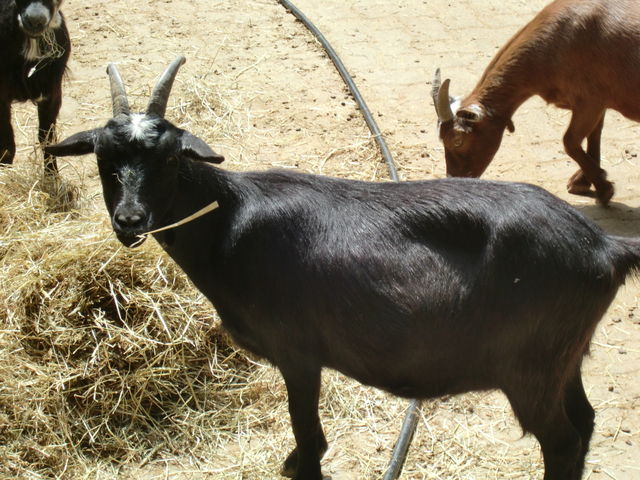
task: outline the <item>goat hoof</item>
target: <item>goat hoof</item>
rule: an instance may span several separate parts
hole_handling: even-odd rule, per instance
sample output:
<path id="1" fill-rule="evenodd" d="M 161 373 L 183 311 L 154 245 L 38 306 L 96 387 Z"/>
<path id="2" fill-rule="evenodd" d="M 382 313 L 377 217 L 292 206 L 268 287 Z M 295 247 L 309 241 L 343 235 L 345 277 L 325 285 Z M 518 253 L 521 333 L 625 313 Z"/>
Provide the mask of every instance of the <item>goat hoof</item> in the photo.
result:
<path id="1" fill-rule="evenodd" d="M 297 449 L 294 449 L 289 455 L 283 464 L 280 474 L 285 477 L 290 478 L 297 480 L 296 474 L 297 466 Z M 331 480 L 331 476 L 326 476 L 322 475 L 322 480 Z"/>
<path id="2" fill-rule="evenodd" d="M 590 196 L 595 195 L 591 189 L 591 183 L 586 178 L 582 170 L 578 170 L 571 176 L 567 184 L 567 189 L 569 193 L 577 195 Z"/>
<path id="3" fill-rule="evenodd" d="M 609 202 L 613 196 L 614 192 L 614 188 L 612 182 L 605 181 L 601 185 L 596 186 L 596 194 L 598 202 L 603 206 L 607 206 Z"/>
<path id="4" fill-rule="evenodd" d="M 280 472 L 281 475 L 288 478 L 294 478 L 296 473 L 297 465 L 297 451 L 295 448 L 288 456 L 284 462 Z"/>
<path id="5" fill-rule="evenodd" d="M 590 185 L 578 184 L 567 184 L 567 191 L 571 194 L 583 196 L 594 196 L 594 192 L 590 189 Z"/>

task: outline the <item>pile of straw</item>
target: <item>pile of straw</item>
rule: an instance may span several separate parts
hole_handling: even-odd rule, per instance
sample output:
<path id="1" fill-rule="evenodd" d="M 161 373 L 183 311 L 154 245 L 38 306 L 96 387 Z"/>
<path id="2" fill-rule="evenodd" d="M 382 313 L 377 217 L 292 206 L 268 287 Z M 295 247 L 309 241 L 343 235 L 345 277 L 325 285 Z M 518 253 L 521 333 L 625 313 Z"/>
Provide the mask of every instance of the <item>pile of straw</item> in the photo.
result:
<path id="1" fill-rule="evenodd" d="M 104 213 L 84 214 L 78 207 L 79 189 L 59 182 L 46 182 L 28 166 L 0 169 L 0 367 L 0 475 L 18 478 L 39 475 L 58 477 L 71 474 L 82 454 L 120 461 L 142 460 L 157 448 L 179 451 L 199 435 L 198 429 L 214 426 L 219 432 L 229 428 L 229 417 L 251 393 L 238 394 L 238 389 L 246 389 L 253 363 L 233 348 L 214 320 L 211 305 L 196 291 L 153 241 L 135 251 L 123 249 L 111 234 Z M 184 422 L 195 411 L 211 412 L 204 421 Z"/>

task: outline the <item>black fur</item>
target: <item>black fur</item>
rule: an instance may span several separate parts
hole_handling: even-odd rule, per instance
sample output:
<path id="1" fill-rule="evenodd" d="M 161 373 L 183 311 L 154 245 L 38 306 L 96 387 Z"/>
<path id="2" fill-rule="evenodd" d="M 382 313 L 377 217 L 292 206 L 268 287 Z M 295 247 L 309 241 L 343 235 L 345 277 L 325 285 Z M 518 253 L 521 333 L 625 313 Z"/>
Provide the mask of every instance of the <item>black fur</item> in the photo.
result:
<path id="1" fill-rule="evenodd" d="M 569 205 L 534 185 L 459 179 L 393 183 L 369 183 L 280 171 L 231 173 L 183 155 L 183 131 L 157 118 L 151 142 L 128 140 L 127 118 L 118 118 L 102 129 L 79 133 L 48 150 L 66 156 L 96 151 L 106 202 L 117 236 L 127 245 L 134 244 L 137 234 L 178 221 L 217 199 L 220 208 L 181 227 L 154 236 L 216 308 L 225 327 L 242 347 L 269 360 L 282 372 L 289 394 L 289 406 L 297 447 L 286 460 L 283 472 L 299 480 L 321 480 L 320 459 L 327 446 L 317 413 L 321 369 L 327 367 L 402 397 L 422 398 L 495 388 L 505 391 L 524 430 L 534 434 L 543 448 L 546 480 L 579 480 L 593 429 L 594 412 L 585 395 L 581 379 L 581 364 L 595 329 L 626 277 L 640 266 L 640 240 L 611 237 Z M 198 152 L 203 159 L 212 156 L 206 151 Z"/>
<path id="2" fill-rule="evenodd" d="M 11 124 L 11 103 L 41 100 L 37 103 L 39 123 L 38 138 L 42 145 L 56 138 L 54 130 L 62 99 L 62 82 L 71 48 L 69 35 L 63 16 L 60 26 L 54 30 L 55 40 L 64 53 L 57 59 L 27 60 L 24 56 L 25 46 L 29 38 L 20 27 L 18 21 L 18 13 L 24 10 L 30 2 L 26 0 L 19 0 L 19 5 L 13 0 L 2 0 L 0 4 L 0 42 L 3 54 L 0 60 L 0 164 L 12 164 L 15 154 L 15 144 L 13 130 Z M 45 156 L 45 166 L 48 171 L 58 170 L 55 157 Z M 53 0 L 39 0 L 44 4 L 53 11 Z"/>

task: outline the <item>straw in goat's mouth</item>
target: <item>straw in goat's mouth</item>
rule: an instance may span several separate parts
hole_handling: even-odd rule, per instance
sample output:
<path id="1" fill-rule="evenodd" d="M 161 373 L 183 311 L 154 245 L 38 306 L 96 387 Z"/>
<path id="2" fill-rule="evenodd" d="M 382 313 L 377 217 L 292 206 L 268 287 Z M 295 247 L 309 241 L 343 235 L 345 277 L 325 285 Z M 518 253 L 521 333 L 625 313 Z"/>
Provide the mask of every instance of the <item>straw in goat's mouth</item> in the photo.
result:
<path id="1" fill-rule="evenodd" d="M 170 229 L 178 227 L 194 220 L 218 208 L 218 201 L 214 201 L 209 204 L 201 209 L 190 215 L 178 221 L 160 228 L 156 229 L 137 235 L 139 240 L 133 243 L 132 247 L 138 246 L 140 244 L 150 235 L 156 233 Z"/>
<path id="2" fill-rule="evenodd" d="M 42 35 L 36 38 L 32 38 L 28 40 L 29 43 L 27 49 L 34 52 L 30 54 L 37 59 L 37 63 L 31 68 L 27 74 L 27 78 L 29 78 L 40 69 L 44 67 L 48 63 L 58 59 L 64 55 L 65 51 L 56 41 L 54 29 L 49 28 L 42 33 Z"/>

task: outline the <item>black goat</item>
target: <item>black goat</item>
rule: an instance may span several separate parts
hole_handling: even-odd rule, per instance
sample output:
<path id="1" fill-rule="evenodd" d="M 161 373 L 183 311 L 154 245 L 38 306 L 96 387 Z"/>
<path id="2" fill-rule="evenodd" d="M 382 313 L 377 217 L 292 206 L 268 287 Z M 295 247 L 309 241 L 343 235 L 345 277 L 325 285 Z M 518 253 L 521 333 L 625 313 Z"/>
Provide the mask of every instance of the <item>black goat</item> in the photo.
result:
<path id="1" fill-rule="evenodd" d="M 0 5 L 0 43 L 3 49 L 3 56 L 0 60 L 0 164 L 12 164 L 16 149 L 11 120 L 11 104 L 15 101 L 22 102 L 31 100 L 37 103 L 38 115 L 38 139 L 42 145 L 54 140 L 55 134 L 54 130 L 62 99 L 62 82 L 70 52 L 70 39 L 60 7 L 62 0 L 1 0 Z M 55 157 L 45 155 L 45 170 L 49 172 L 58 171 Z"/>
<path id="2" fill-rule="evenodd" d="M 130 114 L 122 80 L 114 66 L 109 67 L 115 116 L 104 127 L 79 133 L 45 150 L 60 156 L 96 153 L 107 208 L 117 237 L 128 247 L 140 241 L 139 235 L 185 217 L 214 200 L 220 204 L 216 210 L 182 225 L 153 235 L 216 308 L 225 327 L 241 346 L 271 361 L 283 374 L 289 397 L 289 408 L 297 447 L 284 462 L 283 473 L 299 480 L 321 480 L 320 459 L 327 446 L 317 412 L 322 367 L 334 368 L 362 382 L 404 397 L 425 398 L 483 389 L 504 390 L 524 430 L 534 434 L 543 448 L 546 480 L 579 480 L 593 429 L 594 412 L 584 392 L 580 368 L 595 329 L 626 277 L 640 267 L 640 240 L 609 236 L 568 204 L 532 185 L 460 179 L 394 183 L 367 183 L 282 171 L 238 173 L 224 171 L 209 164 L 224 160 L 203 142 L 164 119 L 169 91 L 183 57 L 169 65 L 155 89 L 146 114 Z"/>

